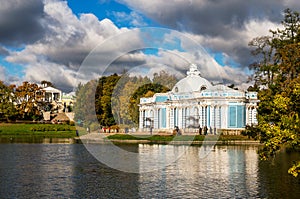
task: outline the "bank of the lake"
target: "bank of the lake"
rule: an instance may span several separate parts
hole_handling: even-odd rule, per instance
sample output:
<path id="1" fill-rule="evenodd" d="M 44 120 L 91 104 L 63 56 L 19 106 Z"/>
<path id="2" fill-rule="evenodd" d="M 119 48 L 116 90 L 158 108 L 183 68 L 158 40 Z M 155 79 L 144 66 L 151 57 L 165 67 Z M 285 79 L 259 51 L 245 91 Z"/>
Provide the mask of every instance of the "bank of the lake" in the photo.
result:
<path id="1" fill-rule="evenodd" d="M 82 140 L 94 141 L 98 143 L 111 141 L 115 143 L 120 143 L 137 144 L 141 143 L 156 144 L 201 144 L 205 141 L 206 144 L 245 144 L 250 145 L 255 144 L 259 144 L 259 142 L 242 135 L 222 135 L 218 136 L 214 135 L 186 135 L 176 136 L 165 134 L 156 134 L 152 135 L 148 134 L 139 134 L 138 132 L 133 134 L 102 134 L 94 132 L 87 134 L 83 128 L 79 131 L 81 136 L 77 138 L 76 132 L 76 128 L 77 127 L 65 124 L 35 124 L 13 123 L 0 123 L 0 142 L 3 143 L 71 143 L 69 144 L 78 143 L 82 143 Z"/>
<path id="2" fill-rule="evenodd" d="M 49 140 L 49 142 L 62 142 L 62 140 L 70 140 L 76 137 L 76 130 L 75 126 L 64 124 L 36 124 L 16 123 L 0 123 L 0 138 L 1 142 L 43 142 Z"/>
<path id="3" fill-rule="evenodd" d="M 129 143 L 135 144 L 133 143 L 154 144 L 204 144 L 202 143 L 209 144 L 225 144 L 225 145 L 229 144 L 246 145 L 260 145 L 259 141 L 254 140 L 242 135 L 186 135 L 175 136 L 171 135 L 154 135 L 136 134 L 132 135 L 126 134 L 113 134 L 115 135 L 111 135 L 107 136 L 107 139 L 115 143 L 126 143 L 131 144 Z"/>

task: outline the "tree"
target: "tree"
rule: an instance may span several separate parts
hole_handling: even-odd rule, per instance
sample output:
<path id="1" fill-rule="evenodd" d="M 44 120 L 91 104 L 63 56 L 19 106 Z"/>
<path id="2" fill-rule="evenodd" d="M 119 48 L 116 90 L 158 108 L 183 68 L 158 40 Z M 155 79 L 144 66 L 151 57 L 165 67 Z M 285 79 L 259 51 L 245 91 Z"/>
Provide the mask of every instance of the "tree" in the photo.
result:
<path id="1" fill-rule="evenodd" d="M 178 80 L 175 75 L 171 75 L 165 71 L 163 70 L 158 73 L 154 73 L 153 76 L 152 82 L 155 84 L 159 84 L 165 86 L 163 87 L 167 87 L 170 91 L 178 81 Z"/>
<path id="2" fill-rule="evenodd" d="M 139 118 L 139 109 L 138 105 L 140 102 L 140 98 L 145 97 L 151 97 L 156 93 L 164 93 L 168 91 L 170 89 L 163 85 L 154 83 L 148 83 L 150 84 L 146 84 L 138 88 L 133 94 L 130 99 L 130 109 L 129 107 L 130 112 L 129 113 L 131 118 L 134 123 L 138 124 Z"/>
<path id="3" fill-rule="evenodd" d="M 15 100 L 15 97 L 13 92 L 14 86 L 15 85 L 7 86 L 1 81 L 0 82 L 0 120 L 10 121 L 11 120 L 15 119 L 17 112 L 14 104 Z"/>
<path id="4" fill-rule="evenodd" d="M 90 125 L 91 123 L 96 122 L 95 113 L 96 109 L 95 104 L 95 94 L 97 85 L 97 81 L 96 80 L 92 80 L 85 84 L 86 85 L 79 84 L 76 91 L 76 101 L 74 107 L 74 114 L 75 112 L 74 120 L 78 122 L 84 122 L 85 125 Z"/>
<path id="5" fill-rule="evenodd" d="M 95 108 L 98 120 L 101 125 L 106 126 L 111 126 L 116 124 L 116 123 L 112 110 L 112 103 L 116 103 L 115 102 L 112 96 L 114 90 L 120 78 L 120 76 L 116 74 L 115 74 L 108 76 L 104 76 L 100 78 L 99 78 L 96 89 L 95 95 Z"/>
<path id="6" fill-rule="evenodd" d="M 55 88 L 54 84 L 52 82 L 45 80 L 43 80 L 42 79 L 41 84 L 46 87 L 51 87 Z"/>
<path id="7" fill-rule="evenodd" d="M 37 119 L 41 117 L 42 115 L 42 111 L 44 106 L 43 97 L 44 99 L 44 94 L 41 88 L 36 84 L 35 83 L 23 82 L 23 84 L 19 86 L 15 89 L 16 107 L 20 118 L 23 119 Z"/>
<path id="8" fill-rule="evenodd" d="M 251 135 L 259 139 L 264 143 L 264 147 L 260 155 L 261 159 L 266 159 L 273 155 L 283 147 L 288 147 L 294 150 L 300 150 L 300 140 L 299 136 L 300 128 L 300 75 L 300 22 L 299 13 L 288 9 L 284 10 L 285 16 L 282 22 L 284 29 L 271 30 L 272 36 L 265 36 L 253 39 L 248 45 L 254 47 L 253 54 L 259 60 L 249 67 L 255 71 L 254 75 L 255 85 L 261 88 L 258 94 L 260 101 L 258 109 L 258 127 L 249 127 L 245 130 L 252 134 Z M 289 173 L 297 176 L 300 171 L 300 160 L 290 168 Z"/>
<path id="9" fill-rule="evenodd" d="M 169 90 L 165 85 L 171 86 L 175 84 L 176 76 L 169 75 L 164 71 L 154 75 L 153 81 L 160 83 L 153 83 L 148 77 L 136 76 L 130 76 L 125 73 L 121 75 L 114 74 L 109 76 L 101 76 L 98 81 L 92 80 L 85 85 L 79 84 L 76 93 L 76 103 L 74 108 L 75 116 L 75 120 L 80 120 L 86 123 L 90 123 L 92 116 L 91 110 L 95 110 L 98 121 L 101 126 L 110 126 L 118 124 L 129 126 L 133 126 L 138 123 L 139 110 L 138 105 L 141 97 L 145 96 L 149 97 L 153 96 L 157 92 L 165 92 Z"/>
<path id="10" fill-rule="evenodd" d="M 121 79 L 118 82 L 114 90 L 114 93 L 112 97 L 117 103 L 113 105 L 113 111 L 118 114 L 113 114 L 119 116 L 117 123 L 120 124 L 128 126 L 136 126 L 137 123 L 133 119 L 131 114 L 129 114 L 133 112 L 131 105 L 131 98 L 134 94 L 137 89 L 143 85 L 151 83 L 151 80 L 147 77 L 136 76 L 130 77 L 127 75 L 122 75 Z M 137 115 L 139 111 L 137 109 Z"/>

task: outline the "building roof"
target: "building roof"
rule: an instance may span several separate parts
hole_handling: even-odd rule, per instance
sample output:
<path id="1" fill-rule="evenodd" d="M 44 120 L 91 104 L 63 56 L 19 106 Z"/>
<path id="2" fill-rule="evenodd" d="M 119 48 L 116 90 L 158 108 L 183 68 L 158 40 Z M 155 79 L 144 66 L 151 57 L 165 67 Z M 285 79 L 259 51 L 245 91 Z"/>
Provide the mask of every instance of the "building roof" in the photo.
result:
<path id="1" fill-rule="evenodd" d="M 198 70 L 196 65 L 192 64 L 191 63 L 189 71 L 187 71 L 187 77 L 183 78 L 183 79 L 176 83 L 172 90 L 172 92 L 176 93 L 189 92 L 198 92 L 202 90 L 209 89 L 213 87 L 211 83 L 207 80 L 205 78 L 201 77 L 200 71 Z"/>
<path id="2" fill-rule="evenodd" d="M 44 88 L 41 90 L 44 90 L 46 92 L 61 93 L 61 90 L 54 88 L 49 86 L 49 87 Z"/>

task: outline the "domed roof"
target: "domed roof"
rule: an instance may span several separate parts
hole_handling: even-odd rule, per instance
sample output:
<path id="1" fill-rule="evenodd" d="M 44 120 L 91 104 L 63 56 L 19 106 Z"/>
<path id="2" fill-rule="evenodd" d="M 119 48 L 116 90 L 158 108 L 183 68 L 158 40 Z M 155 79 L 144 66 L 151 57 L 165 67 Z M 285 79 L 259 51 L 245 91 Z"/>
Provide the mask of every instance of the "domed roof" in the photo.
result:
<path id="1" fill-rule="evenodd" d="M 203 90 L 212 88 L 212 84 L 207 80 L 204 78 L 202 78 L 200 72 L 195 64 L 191 64 L 189 71 L 187 71 L 187 77 L 183 78 L 183 79 L 176 83 L 172 90 L 172 92 L 176 93 L 189 92 L 195 92 Z"/>

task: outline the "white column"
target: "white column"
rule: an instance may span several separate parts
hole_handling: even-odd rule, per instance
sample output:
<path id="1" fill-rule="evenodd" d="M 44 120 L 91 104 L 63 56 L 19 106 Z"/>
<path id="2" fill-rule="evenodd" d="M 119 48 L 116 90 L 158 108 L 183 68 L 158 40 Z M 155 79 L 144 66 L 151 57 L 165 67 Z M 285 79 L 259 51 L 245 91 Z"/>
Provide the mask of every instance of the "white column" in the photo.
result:
<path id="1" fill-rule="evenodd" d="M 257 114 L 256 108 L 253 108 L 252 113 L 252 118 L 253 124 L 257 124 L 256 112 Z"/>
<path id="2" fill-rule="evenodd" d="M 166 129 L 169 129 L 170 127 L 170 121 L 172 117 L 171 115 L 172 111 L 172 108 L 170 107 L 166 107 Z"/>
<path id="3" fill-rule="evenodd" d="M 249 107 L 249 123 L 250 125 L 253 124 L 253 107 Z"/>
<path id="4" fill-rule="evenodd" d="M 222 118 L 221 123 L 221 128 L 227 128 L 228 114 L 228 105 L 222 105 L 221 110 L 221 115 L 222 113 L 221 118 Z"/>
<path id="5" fill-rule="evenodd" d="M 143 127 L 143 123 L 142 110 L 140 110 L 139 113 L 139 128 L 142 129 Z"/>
<path id="6" fill-rule="evenodd" d="M 249 110 L 248 111 L 249 108 L 246 104 L 246 125 L 249 125 L 249 118 L 248 114 Z"/>

